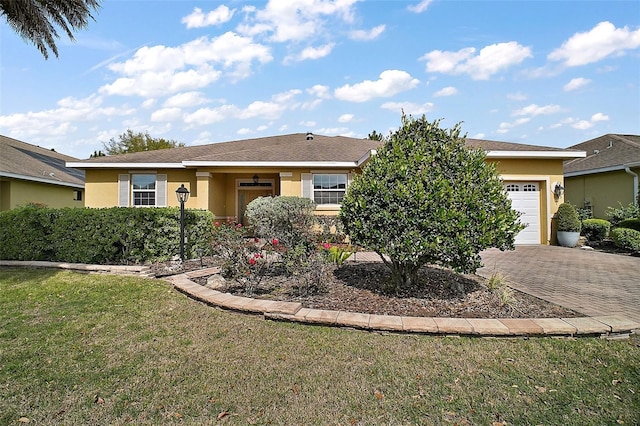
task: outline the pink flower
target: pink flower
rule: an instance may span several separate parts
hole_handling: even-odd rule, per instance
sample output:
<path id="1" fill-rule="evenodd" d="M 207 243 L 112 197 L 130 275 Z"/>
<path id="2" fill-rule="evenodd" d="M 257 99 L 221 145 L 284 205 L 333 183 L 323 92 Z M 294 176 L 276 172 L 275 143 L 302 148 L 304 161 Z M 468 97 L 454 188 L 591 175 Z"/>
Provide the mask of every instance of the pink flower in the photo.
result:
<path id="1" fill-rule="evenodd" d="M 255 243 L 258 243 L 259 242 L 259 238 L 255 237 L 254 240 Z"/>
<path id="2" fill-rule="evenodd" d="M 241 228 L 242 226 L 241 222 L 240 224 L 239 222 L 236 226 L 237 228 Z"/>
<path id="3" fill-rule="evenodd" d="M 258 253 L 255 253 L 254 255 L 254 259 L 255 257 L 256 259 L 261 257 L 262 256 Z"/>
<path id="4" fill-rule="evenodd" d="M 323 247 L 325 250 L 329 250 L 331 247 L 332 246 L 328 243 L 325 243 L 324 242 Z"/>
<path id="5" fill-rule="evenodd" d="M 249 260 L 249 264 L 252 265 L 253 265 L 257 262 L 256 261 L 254 258 L 250 258 Z"/>
<path id="6" fill-rule="evenodd" d="M 215 227 L 219 227 L 220 225 L 220 224 L 217 220 L 214 224 Z"/>
<path id="7" fill-rule="evenodd" d="M 279 240 L 276 238 L 275 237 L 272 241 L 272 245 L 274 245 L 274 246 L 279 244 Z"/>

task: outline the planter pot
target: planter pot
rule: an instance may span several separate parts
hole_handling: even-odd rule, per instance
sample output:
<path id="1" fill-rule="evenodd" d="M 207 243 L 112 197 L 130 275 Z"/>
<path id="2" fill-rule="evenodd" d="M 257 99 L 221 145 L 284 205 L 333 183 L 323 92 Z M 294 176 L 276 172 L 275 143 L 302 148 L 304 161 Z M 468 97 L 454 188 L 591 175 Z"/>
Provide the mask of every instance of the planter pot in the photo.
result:
<path id="1" fill-rule="evenodd" d="M 574 232 L 558 231 L 557 234 L 558 245 L 565 247 L 574 247 L 578 244 L 580 233 L 578 232 Z"/>

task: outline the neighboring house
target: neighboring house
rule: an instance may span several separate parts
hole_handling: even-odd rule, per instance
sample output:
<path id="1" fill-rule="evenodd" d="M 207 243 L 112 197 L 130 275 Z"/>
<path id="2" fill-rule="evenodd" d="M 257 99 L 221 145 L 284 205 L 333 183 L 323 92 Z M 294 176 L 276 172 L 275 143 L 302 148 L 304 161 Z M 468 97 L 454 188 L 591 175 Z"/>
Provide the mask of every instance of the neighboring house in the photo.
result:
<path id="1" fill-rule="evenodd" d="M 84 207 L 84 171 L 68 167 L 64 163 L 71 161 L 79 161 L 78 159 L 7 137 L 0 135 L 0 211 L 9 210 L 30 203 L 40 203 L 52 208 L 73 207 Z"/>
<path id="2" fill-rule="evenodd" d="M 186 208 L 209 209 L 218 219 L 233 217 L 243 223 L 246 205 L 257 197 L 275 195 L 301 196 L 313 199 L 317 205 L 317 214 L 338 215 L 342 198 L 351 180 L 381 145 L 380 141 L 299 133 L 286 135 L 95 158 L 78 162 L 69 162 L 66 166 L 84 169 L 86 173 L 86 207 L 134 206 L 178 206 L 175 190 L 182 184 L 191 192 Z M 551 237 L 550 220 L 562 198 L 554 197 L 552 189 L 557 183 L 562 184 L 562 168 L 563 160 L 584 156 L 584 152 L 510 143 L 468 139 L 466 145 L 483 148 L 487 153 L 488 161 L 496 162 L 515 209 L 524 212 L 521 220 L 529 225 L 517 238 L 519 244 L 547 244 Z"/>
<path id="3" fill-rule="evenodd" d="M 608 134 L 576 145 L 569 148 L 586 151 L 586 157 L 566 161 L 564 165 L 565 189 L 565 197 L 567 201 L 578 207 L 584 207 L 591 208 L 594 217 L 606 219 L 606 207 L 618 207 L 620 202 L 624 206 L 638 201 L 638 177 L 640 173 L 640 135 L 632 135 Z"/>

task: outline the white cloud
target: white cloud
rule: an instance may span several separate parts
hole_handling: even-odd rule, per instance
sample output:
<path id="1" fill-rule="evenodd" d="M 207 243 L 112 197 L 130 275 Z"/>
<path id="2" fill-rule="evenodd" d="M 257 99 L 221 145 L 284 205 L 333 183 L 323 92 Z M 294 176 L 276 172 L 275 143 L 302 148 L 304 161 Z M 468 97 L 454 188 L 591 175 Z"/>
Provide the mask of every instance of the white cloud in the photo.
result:
<path id="1" fill-rule="evenodd" d="M 559 105 L 551 105 L 539 106 L 535 104 L 531 104 L 523 108 L 513 111 L 511 115 L 514 116 L 533 116 L 553 114 L 563 111 Z"/>
<path id="2" fill-rule="evenodd" d="M 205 97 L 203 93 L 196 91 L 191 91 L 177 94 L 167 99 L 164 103 L 164 107 L 176 107 L 183 108 L 195 106 L 203 104 L 210 101 Z"/>
<path id="3" fill-rule="evenodd" d="M 79 123 L 101 120 L 107 120 L 113 117 L 133 115 L 137 110 L 125 106 L 121 107 L 103 106 L 103 97 L 93 94 L 85 98 L 80 99 L 72 97 L 68 97 L 61 99 L 57 102 L 58 108 L 34 112 L 18 113 L 7 115 L 0 115 L 0 128 L 10 136 L 20 139 L 31 139 L 41 136 L 66 136 L 76 131 Z"/>
<path id="4" fill-rule="evenodd" d="M 496 131 L 497 133 L 502 134 L 509 132 L 509 130 L 526 123 L 530 121 L 530 118 L 520 118 L 511 123 L 507 122 L 504 122 L 500 123 L 499 127 Z"/>
<path id="5" fill-rule="evenodd" d="M 347 128 L 343 127 L 337 127 L 333 128 L 321 128 L 317 130 L 318 135 L 319 134 L 331 136 L 339 136 L 354 137 L 356 136 L 354 132 Z"/>
<path id="6" fill-rule="evenodd" d="M 222 121 L 228 118 L 232 118 L 238 114 L 238 108 L 234 105 L 226 105 L 216 108 L 201 108 L 192 113 L 184 114 L 184 121 L 186 124 L 199 125 L 206 125 Z"/>
<path id="7" fill-rule="evenodd" d="M 375 27 L 367 31 L 365 30 L 354 30 L 349 33 L 349 36 L 352 40 L 365 41 L 373 40 L 379 37 L 385 30 L 386 26 L 384 24 Z"/>
<path id="8" fill-rule="evenodd" d="M 280 117 L 282 113 L 286 108 L 285 106 L 274 102 L 254 101 L 245 109 L 238 114 L 238 118 L 243 119 L 255 118 L 272 119 L 276 119 Z"/>
<path id="9" fill-rule="evenodd" d="M 593 127 L 594 124 L 589 121 L 585 120 L 580 120 L 570 125 L 574 128 L 580 130 L 585 130 L 590 128 Z"/>
<path id="10" fill-rule="evenodd" d="M 478 133 L 475 135 L 471 137 L 474 139 L 483 139 L 485 138 L 485 134 L 483 133 Z"/>
<path id="11" fill-rule="evenodd" d="M 185 24 L 187 28 L 197 28 L 221 24 L 230 21 L 236 9 L 230 10 L 226 5 L 220 5 L 219 7 L 205 14 L 201 9 L 196 7 L 192 13 L 182 18 L 181 22 Z"/>
<path id="12" fill-rule="evenodd" d="M 142 102 L 142 107 L 145 108 L 150 108 L 156 104 L 157 100 L 152 98 L 148 99 L 146 99 L 146 100 Z"/>
<path id="13" fill-rule="evenodd" d="M 334 94 L 336 98 L 347 101 L 354 102 L 364 102 L 377 97 L 390 97 L 402 92 L 415 88 L 419 83 L 418 79 L 412 78 L 410 74 L 404 71 L 396 70 L 386 70 L 381 73 L 378 80 L 374 81 L 368 80 L 352 85 L 346 85 L 335 89 Z"/>
<path id="14" fill-rule="evenodd" d="M 493 75 L 520 63 L 527 58 L 532 57 L 531 49 L 512 41 L 512 42 L 493 44 L 482 48 L 479 53 L 475 55 L 476 49 L 471 47 L 462 49 L 456 52 L 451 52 L 436 50 L 430 52 L 422 56 L 420 60 L 426 60 L 426 68 L 427 72 L 438 72 L 448 74 L 468 74 L 473 80 L 484 80 L 488 79 Z"/>
<path id="15" fill-rule="evenodd" d="M 237 134 L 241 135 L 245 135 L 253 133 L 253 130 L 252 130 L 248 128 L 242 128 L 237 131 Z"/>
<path id="16" fill-rule="evenodd" d="M 609 119 L 610 118 L 606 115 L 602 113 L 597 113 L 591 116 L 591 122 L 593 122 L 608 121 Z"/>
<path id="17" fill-rule="evenodd" d="M 450 96 L 454 95 L 458 93 L 458 91 L 455 87 L 449 86 L 444 88 L 443 88 L 435 93 L 433 97 L 439 97 Z"/>
<path id="18" fill-rule="evenodd" d="M 330 99 L 331 97 L 330 90 L 329 86 L 317 84 L 318 85 L 315 85 L 310 88 L 306 89 L 307 92 L 312 95 L 322 99 Z"/>
<path id="19" fill-rule="evenodd" d="M 218 65 L 228 71 L 229 75 L 235 78 L 242 78 L 251 74 L 251 68 L 254 62 L 266 63 L 272 60 L 270 48 L 253 42 L 250 38 L 243 37 L 231 32 L 227 33 L 212 39 L 202 37 L 176 47 L 156 46 L 139 48 L 133 57 L 123 62 L 109 64 L 108 69 L 123 75 L 112 83 L 102 86 L 98 91 L 103 94 L 129 96 L 133 95 L 144 96 L 159 96 L 186 90 L 191 90 L 205 87 L 221 77 L 222 71 L 213 68 Z"/>
<path id="20" fill-rule="evenodd" d="M 151 115 L 150 120 L 153 122 L 170 122 L 180 120 L 182 117 L 182 112 L 181 108 L 175 107 L 170 108 L 163 108 L 153 112 Z"/>
<path id="21" fill-rule="evenodd" d="M 421 0 L 418 4 L 414 5 L 410 5 L 406 8 L 410 11 L 416 13 L 420 13 L 424 12 L 433 1 L 434 0 Z"/>
<path id="22" fill-rule="evenodd" d="M 585 86 L 589 84 L 591 81 L 590 79 L 582 78 L 575 78 L 571 80 L 567 84 L 563 86 L 563 90 L 566 91 L 572 91 Z"/>
<path id="23" fill-rule="evenodd" d="M 561 120 L 561 121 L 550 126 L 551 129 L 555 129 L 567 125 L 573 128 L 580 130 L 586 130 L 594 127 L 596 123 L 603 121 L 608 121 L 609 117 L 602 113 L 598 112 L 591 116 L 590 120 L 579 119 L 571 117 L 566 118 Z"/>
<path id="24" fill-rule="evenodd" d="M 311 128 L 316 126 L 316 122 L 314 121 L 303 121 L 299 123 L 302 126 L 306 127 Z"/>
<path id="25" fill-rule="evenodd" d="M 316 47 L 308 47 L 304 49 L 299 53 L 295 55 L 289 55 L 284 59 L 284 63 L 289 63 L 294 61 L 298 62 L 306 60 L 315 60 L 329 55 L 333 49 L 335 45 L 334 43 L 330 43 L 322 46 Z"/>
<path id="26" fill-rule="evenodd" d="M 605 21 L 598 24 L 588 32 L 577 33 L 564 42 L 561 47 L 554 50 L 548 55 L 548 59 L 552 61 L 561 61 L 565 66 L 570 67 L 584 65 L 591 63 L 597 62 L 611 55 L 622 55 L 628 50 L 636 49 L 640 47 L 640 29 L 631 32 L 628 27 L 617 28 L 610 22 Z"/>
<path id="27" fill-rule="evenodd" d="M 279 93 L 272 96 L 272 100 L 280 104 L 285 103 L 291 103 L 297 95 L 301 94 L 302 92 L 301 90 L 297 89 L 291 89 L 291 90 L 284 92 Z"/>
<path id="28" fill-rule="evenodd" d="M 354 115 L 352 114 L 343 114 L 338 118 L 338 122 L 343 123 L 347 123 L 353 121 L 354 117 Z"/>
<path id="29" fill-rule="evenodd" d="M 527 99 L 527 97 L 525 94 L 518 92 L 517 93 L 513 93 L 507 94 L 507 99 L 517 101 L 523 101 Z"/>
<path id="30" fill-rule="evenodd" d="M 125 77 L 116 79 L 113 83 L 101 86 L 98 93 L 109 95 L 131 96 L 136 95 L 144 97 L 155 96 L 187 90 L 203 88 L 215 81 L 219 79 L 221 73 L 208 66 L 204 66 L 197 69 L 191 69 L 187 71 L 177 72 L 146 72 L 134 77 Z"/>
<path id="31" fill-rule="evenodd" d="M 403 110 L 405 114 L 410 114 L 415 116 L 425 114 L 433 110 L 434 104 L 428 102 L 423 104 L 419 104 L 408 102 L 387 102 L 383 104 L 382 103 L 381 108 L 389 110 L 400 114 Z"/>
<path id="32" fill-rule="evenodd" d="M 272 0 L 267 3 L 264 9 L 258 9 L 254 7 L 248 7 L 242 8 L 246 15 L 244 23 L 238 27 L 238 31 L 248 36 L 266 35 L 271 41 L 280 42 L 301 41 L 323 34 L 327 21 L 334 21 L 337 17 L 345 22 L 353 22 L 353 5 L 359 0 L 345 0 L 333 1 L 319 0 L 277 1 Z"/>

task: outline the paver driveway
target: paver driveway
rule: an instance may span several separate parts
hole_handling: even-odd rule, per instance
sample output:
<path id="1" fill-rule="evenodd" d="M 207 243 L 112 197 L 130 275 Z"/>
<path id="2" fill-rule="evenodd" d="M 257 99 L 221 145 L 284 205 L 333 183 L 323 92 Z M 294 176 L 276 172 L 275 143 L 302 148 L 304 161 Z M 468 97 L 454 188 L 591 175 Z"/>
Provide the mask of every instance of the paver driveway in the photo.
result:
<path id="1" fill-rule="evenodd" d="M 496 249 L 485 250 L 481 254 L 484 266 L 476 272 L 483 277 L 489 277 L 495 272 L 499 272 L 506 277 L 512 287 L 537 297 L 577 311 L 589 316 L 619 315 L 640 323 L 640 258 L 585 250 L 543 245 L 539 246 L 518 246 L 515 251 L 502 252 Z"/>

